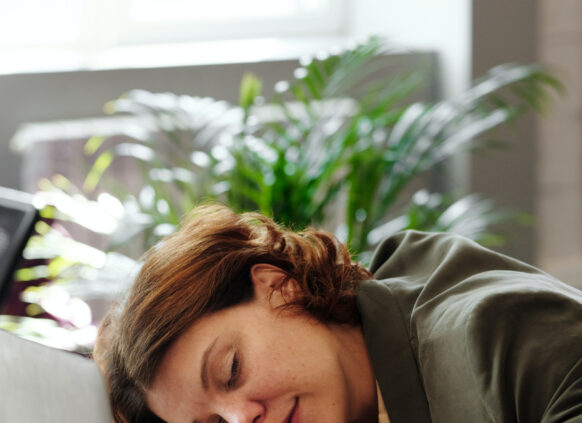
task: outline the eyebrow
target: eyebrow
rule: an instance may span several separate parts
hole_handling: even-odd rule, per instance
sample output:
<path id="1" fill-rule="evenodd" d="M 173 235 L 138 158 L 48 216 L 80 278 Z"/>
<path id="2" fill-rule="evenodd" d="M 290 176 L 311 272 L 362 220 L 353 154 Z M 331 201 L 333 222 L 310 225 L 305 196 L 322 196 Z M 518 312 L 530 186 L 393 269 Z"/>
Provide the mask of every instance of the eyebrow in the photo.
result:
<path id="1" fill-rule="evenodd" d="M 204 391 L 208 391 L 209 384 L 208 379 L 208 359 L 210 354 L 214 348 L 217 342 L 218 336 L 205 351 L 202 358 L 201 375 L 202 384 Z"/>

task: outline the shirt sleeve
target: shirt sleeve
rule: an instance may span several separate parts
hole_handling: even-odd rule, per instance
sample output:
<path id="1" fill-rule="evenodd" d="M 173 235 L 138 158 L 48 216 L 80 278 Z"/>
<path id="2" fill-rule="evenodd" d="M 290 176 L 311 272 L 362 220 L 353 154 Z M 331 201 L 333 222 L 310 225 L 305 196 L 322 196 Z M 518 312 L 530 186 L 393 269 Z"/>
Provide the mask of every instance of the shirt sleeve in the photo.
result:
<path id="1" fill-rule="evenodd" d="M 505 282 L 507 286 L 479 300 L 473 307 L 467 321 L 465 333 L 465 346 L 474 384 L 482 398 L 483 406 L 494 421 L 555 422 L 582 422 L 582 306 L 575 299 L 558 289 L 550 289 L 531 278 L 525 278 L 526 287 L 518 283 L 522 275 L 508 276 Z"/>
<path id="2" fill-rule="evenodd" d="M 448 234 L 427 234 L 407 231 L 385 241 L 371 264 L 376 277 L 390 279 L 389 286 L 407 317 L 410 342 L 414 351 L 433 421 L 514 422 L 582 422 L 582 293 L 531 266 L 482 247 L 464 238 Z"/>

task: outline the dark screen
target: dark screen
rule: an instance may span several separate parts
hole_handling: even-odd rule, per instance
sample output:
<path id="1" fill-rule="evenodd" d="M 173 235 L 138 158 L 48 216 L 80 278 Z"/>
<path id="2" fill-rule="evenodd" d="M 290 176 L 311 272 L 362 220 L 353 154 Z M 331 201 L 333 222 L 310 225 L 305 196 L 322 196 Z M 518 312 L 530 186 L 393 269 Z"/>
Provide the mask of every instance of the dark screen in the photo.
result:
<path id="1" fill-rule="evenodd" d="M 25 246 L 32 231 L 33 226 L 38 216 L 36 208 L 28 201 L 13 198 L 12 192 L 8 193 L 12 196 L 1 195 L 7 193 L 6 189 L 0 191 L 0 304 L 1 304 L 9 292 L 13 277 L 13 273 L 22 255 L 22 251 Z"/>
<path id="2" fill-rule="evenodd" d="M 17 234 L 20 224 L 23 220 L 25 213 L 19 210 L 9 209 L 0 205 L 0 257 L 4 257 L 8 250 L 11 240 L 13 240 Z M 1 266 L 5 264 L 3 259 L 0 265 Z"/>

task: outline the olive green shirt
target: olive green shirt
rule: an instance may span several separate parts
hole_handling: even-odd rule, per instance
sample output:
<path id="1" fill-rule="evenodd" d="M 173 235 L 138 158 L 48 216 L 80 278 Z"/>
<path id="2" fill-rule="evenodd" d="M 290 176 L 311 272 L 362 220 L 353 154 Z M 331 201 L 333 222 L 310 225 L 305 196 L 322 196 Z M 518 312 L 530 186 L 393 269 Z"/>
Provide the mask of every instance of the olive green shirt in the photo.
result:
<path id="1" fill-rule="evenodd" d="M 430 234 L 408 231 L 386 239 L 379 247 L 372 260 L 371 269 L 376 279 L 361 283 L 358 301 L 366 343 L 391 423 L 430 422 L 582 422 L 582 292 L 577 290 L 526 264 L 486 249 L 464 238 L 447 234 Z"/>

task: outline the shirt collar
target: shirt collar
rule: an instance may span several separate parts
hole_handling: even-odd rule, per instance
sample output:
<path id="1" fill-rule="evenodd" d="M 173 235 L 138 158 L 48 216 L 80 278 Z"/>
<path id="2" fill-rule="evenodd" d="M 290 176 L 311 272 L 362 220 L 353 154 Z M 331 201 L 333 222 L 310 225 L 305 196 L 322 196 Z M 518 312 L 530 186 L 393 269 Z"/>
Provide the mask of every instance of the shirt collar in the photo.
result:
<path id="1" fill-rule="evenodd" d="M 373 369 L 387 407 L 390 411 L 390 418 L 392 423 L 423 422 L 431 422 L 428 404 L 418 369 L 414 351 L 411 345 L 414 341 L 408 331 L 407 320 L 401 311 L 400 307 L 389 286 L 385 281 L 370 280 L 361 282 L 358 297 L 358 308 L 360 313 L 365 340 L 372 363 Z"/>

